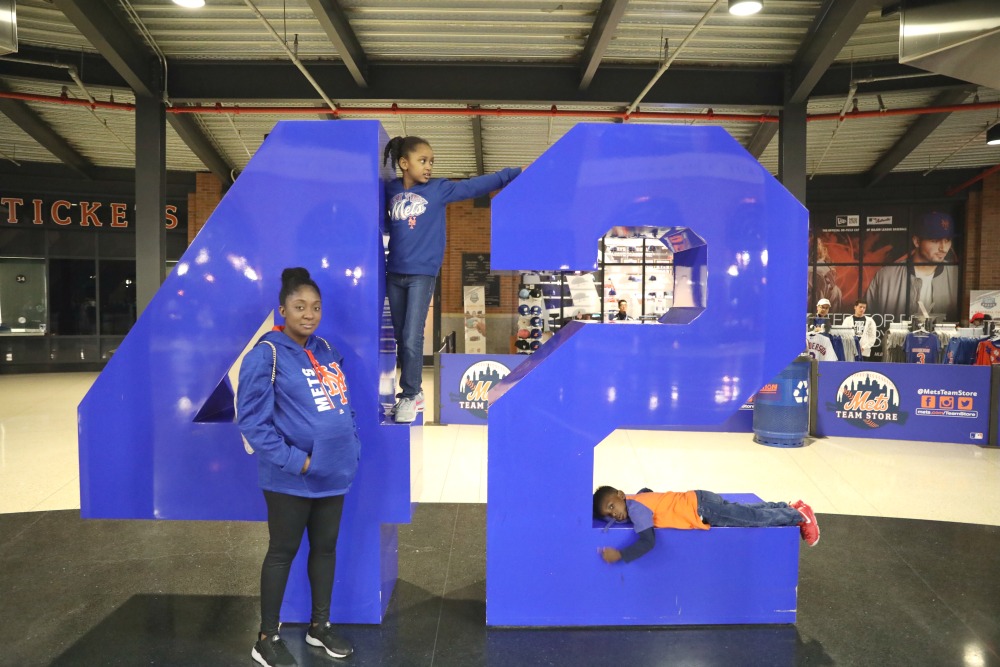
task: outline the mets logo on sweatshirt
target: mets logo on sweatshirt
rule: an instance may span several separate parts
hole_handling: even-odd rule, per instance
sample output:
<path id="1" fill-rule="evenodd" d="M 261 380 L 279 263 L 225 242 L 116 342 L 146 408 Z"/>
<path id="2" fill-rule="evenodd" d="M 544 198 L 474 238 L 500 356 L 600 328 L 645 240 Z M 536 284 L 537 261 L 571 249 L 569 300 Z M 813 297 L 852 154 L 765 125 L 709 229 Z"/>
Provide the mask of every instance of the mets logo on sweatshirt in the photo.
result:
<path id="1" fill-rule="evenodd" d="M 323 412 L 336 409 L 343 415 L 344 408 L 348 403 L 346 378 L 336 362 L 331 362 L 327 367 L 321 366 L 302 370 L 302 374 L 306 377 L 309 388 L 318 412 Z"/>
<path id="2" fill-rule="evenodd" d="M 488 391 L 510 373 L 510 369 L 505 365 L 496 361 L 481 361 L 472 365 L 463 373 L 457 393 L 451 393 L 450 400 L 460 408 L 481 419 L 486 420 L 488 408 Z"/>
<path id="3" fill-rule="evenodd" d="M 836 396 L 836 403 L 827 403 L 827 410 L 834 412 L 837 417 L 859 428 L 875 429 L 890 423 L 901 425 L 905 423 L 908 413 L 901 411 L 899 393 L 893 382 L 883 374 L 871 371 L 862 371 L 849 376 L 842 381 Z"/>
<path id="4" fill-rule="evenodd" d="M 422 214 L 427 210 L 428 200 L 415 193 L 404 192 L 396 195 L 390 200 L 389 209 L 390 218 L 394 221 L 400 221 L 407 220 L 411 229 L 415 227 L 416 223 L 416 218 Z"/>

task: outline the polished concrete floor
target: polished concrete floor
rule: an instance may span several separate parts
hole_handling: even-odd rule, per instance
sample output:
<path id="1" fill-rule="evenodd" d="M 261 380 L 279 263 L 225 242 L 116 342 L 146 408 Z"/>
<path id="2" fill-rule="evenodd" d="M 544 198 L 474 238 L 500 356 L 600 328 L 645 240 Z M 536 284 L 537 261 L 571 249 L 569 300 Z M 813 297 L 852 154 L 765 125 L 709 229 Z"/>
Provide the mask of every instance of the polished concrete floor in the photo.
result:
<path id="1" fill-rule="evenodd" d="M 400 577 L 383 624 L 345 628 L 358 650 L 350 660 L 332 661 L 303 644 L 304 627 L 286 626 L 282 632 L 302 666 L 327 664 L 440 666 L 573 665 L 1000 665 L 1000 457 L 997 450 L 961 445 L 833 438 L 816 440 L 800 450 L 784 450 L 755 446 L 746 434 L 682 434 L 618 431 L 595 450 L 595 481 L 630 488 L 704 488 L 724 492 L 752 491 L 769 500 L 805 498 L 819 511 L 824 538 L 816 549 L 802 549 L 797 622 L 795 626 L 634 629 L 521 630 L 485 628 L 485 556 L 486 436 L 484 427 L 428 426 L 412 456 L 414 499 L 419 501 L 411 524 L 400 526 Z M 92 373 L 0 377 L 0 665 L 251 665 L 249 651 L 257 621 L 257 586 L 267 532 L 263 524 L 227 522 L 84 521 L 80 519 L 74 408 L 93 380 Z"/>

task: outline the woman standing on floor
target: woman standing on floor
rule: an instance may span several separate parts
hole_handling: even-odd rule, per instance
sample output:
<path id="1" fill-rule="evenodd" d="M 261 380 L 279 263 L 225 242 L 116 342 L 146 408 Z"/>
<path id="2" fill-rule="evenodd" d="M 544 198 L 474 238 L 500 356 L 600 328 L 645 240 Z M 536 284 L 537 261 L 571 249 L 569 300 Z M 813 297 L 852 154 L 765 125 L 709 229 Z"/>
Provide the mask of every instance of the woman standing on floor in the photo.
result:
<path id="1" fill-rule="evenodd" d="M 269 547 L 261 569 L 261 626 L 251 656 L 264 667 L 292 667 L 297 664 L 279 635 L 279 616 L 290 568 L 306 530 L 309 537 L 308 575 L 312 594 L 311 622 L 305 642 L 324 649 L 331 657 L 343 658 L 353 653 L 353 646 L 333 630 L 329 617 L 335 570 L 337 541 L 344 501 L 358 467 L 360 445 L 342 366 L 343 356 L 324 339 L 314 335 L 322 316 L 321 292 L 304 267 L 283 270 L 278 312 L 286 322 L 264 335 L 245 357 L 240 370 L 237 406 L 239 428 L 258 457 L 258 473 L 268 510 Z"/>

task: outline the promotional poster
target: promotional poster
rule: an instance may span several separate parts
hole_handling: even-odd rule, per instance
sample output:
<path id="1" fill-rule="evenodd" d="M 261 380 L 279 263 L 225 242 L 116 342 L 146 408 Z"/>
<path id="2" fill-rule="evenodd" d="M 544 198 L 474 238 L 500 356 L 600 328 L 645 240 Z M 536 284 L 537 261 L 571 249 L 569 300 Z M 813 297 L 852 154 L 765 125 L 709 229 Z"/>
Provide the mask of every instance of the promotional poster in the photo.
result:
<path id="1" fill-rule="evenodd" d="M 816 303 L 823 298 L 830 300 L 832 324 L 839 325 L 852 316 L 855 302 L 860 299 L 868 302 L 866 314 L 872 316 L 881 334 L 871 355 L 874 360 L 882 359 L 882 334 L 891 323 L 906 321 L 915 316 L 932 316 L 939 322 L 958 322 L 960 297 L 961 208 L 952 202 L 938 204 L 906 205 L 849 204 L 815 207 L 811 212 L 809 294 L 808 313 L 815 313 Z"/>
<path id="2" fill-rule="evenodd" d="M 835 208 L 818 208 L 811 212 L 811 233 L 810 312 L 821 297 L 831 300 L 831 314 L 850 315 L 857 298 L 868 301 L 868 314 L 873 316 L 879 326 L 922 314 L 921 306 L 941 321 L 958 322 L 961 217 L 959 207 L 948 203 L 940 205 L 842 205 Z"/>

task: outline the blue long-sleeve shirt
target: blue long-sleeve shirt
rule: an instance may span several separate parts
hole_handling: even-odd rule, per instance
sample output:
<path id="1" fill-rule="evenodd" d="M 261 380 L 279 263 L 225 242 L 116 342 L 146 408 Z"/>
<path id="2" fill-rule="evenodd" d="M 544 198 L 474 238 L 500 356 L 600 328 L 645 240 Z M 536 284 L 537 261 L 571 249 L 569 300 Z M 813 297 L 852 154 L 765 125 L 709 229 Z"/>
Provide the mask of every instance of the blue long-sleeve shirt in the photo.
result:
<path id="1" fill-rule="evenodd" d="M 309 336 L 303 348 L 281 331 L 271 331 L 260 339 L 275 345 L 258 344 L 245 355 L 240 371 L 237 403 L 239 428 L 258 456 L 259 486 L 264 490 L 305 497 L 320 497 L 345 494 L 349 489 L 358 468 L 360 444 L 339 352 L 315 336 Z M 305 473 L 301 471 L 306 459 L 311 454 L 310 467 Z M 305 350 L 312 354 L 318 365 L 316 369 Z"/>
<path id="2" fill-rule="evenodd" d="M 418 184 L 408 190 L 404 189 L 402 179 L 395 179 L 386 185 L 386 194 L 389 230 L 387 270 L 392 273 L 436 276 L 443 263 L 446 237 L 446 204 L 453 202 L 483 196 L 506 185 L 522 172 L 520 168 L 506 168 L 495 173 L 459 181 L 444 179 L 432 179 L 424 184 Z"/>

